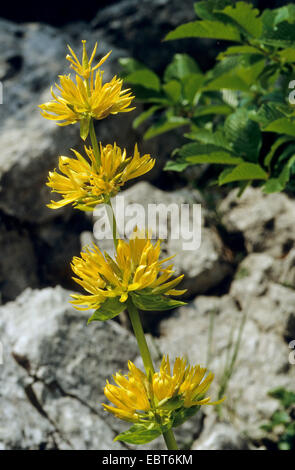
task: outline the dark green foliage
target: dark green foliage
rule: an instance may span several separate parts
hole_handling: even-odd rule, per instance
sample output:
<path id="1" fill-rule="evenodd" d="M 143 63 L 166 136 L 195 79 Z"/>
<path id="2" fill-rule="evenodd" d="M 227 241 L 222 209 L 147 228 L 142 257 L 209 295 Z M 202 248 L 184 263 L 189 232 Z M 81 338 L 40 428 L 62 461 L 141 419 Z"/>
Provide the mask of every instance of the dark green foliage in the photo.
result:
<path id="1" fill-rule="evenodd" d="M 180 26 L 166 36 L 166 40 L 186 38 L 206 38 L 230 42 L 229 47 L 217 55 L 215 67 L 204 73 L 193 58 L 185 54 L 176 54 L 161 78 L 142 64 L 132 59 L 122 59 L 123 75 L 133 88 L 138 100 L 147 103 L 147 108 L 134 122 L 134 128 L 145 122 L 150 124 L 144 136 L 148 139 L 177 128 L 183 128 L 184 135 L 193 142 L 173 151 L 173 159 L 167 163 L 166 170 L 181 171 L 193 164 L 214 164 L 218 170 L 218 177 L 216 181 L 219 185 L 234 183 L 241 187 L 254 181 L 267 193 L 289 189 L 293 190 L 292 176 L 295 171 L 295 83 L 295 42 L 295 5 L 290 4 L 277 9 L 260 12 L 248 2 L 221 0 L 208 0 L 195 3 L 195 12 L 199 18 L 195 21 Z"/>

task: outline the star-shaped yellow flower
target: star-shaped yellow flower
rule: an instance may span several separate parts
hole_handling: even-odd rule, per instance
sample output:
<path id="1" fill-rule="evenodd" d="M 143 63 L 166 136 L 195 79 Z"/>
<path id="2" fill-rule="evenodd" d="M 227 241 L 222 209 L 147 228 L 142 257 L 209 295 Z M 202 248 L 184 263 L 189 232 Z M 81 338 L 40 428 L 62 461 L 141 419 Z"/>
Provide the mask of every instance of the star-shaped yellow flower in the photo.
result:
<path id="1" fill-rule="evenodd" d="M 85 151 L 88 158 L 84 158 L 80 153 L 74 150 L 75 158 L 60 156 L 59 161 L 59 168 L 60 172 L 55 171 L 50 172 L 47 184 L 53 191 L 62 195 L 62 199 L 58 201 L 52 201 L 47 207 L 56 209 L 72 203 L 74 207 L 83 210 L 92 210 L 98 204 L 107 202 L 112 197 L 116 195 L 119 190 L 127 181 L 140 176 L 146 173 L 153 168 L 155 161 L 148 153 L 141 157 L 136 144 L 133 155 L 128 157 L 125 149 L 122 151 L 115 143 L 112 145 L 100 146 L 100 163 L 96 159 L 92 147 L 85 147 Z"/>
<path id="2" fill-rule="evenodd" d="M 215 402 L 211 402 L 209 397 L 205 396 L 212 382 L 214 376 L 210 371 L 207 375 L 207 369 L 199 365 L 193 366 L 188 365 L 184 358 L 177 357 L 172 371 L 169 358 L 164 356 L 160 368 L 159 372 L 156 372 L 149 377 L 139 369 L 129 360 L 128 367 L 129 371 L 127 375 L 117 373 L 113 376 L 116 386 L 107 381 L 104 391 L 105 395 L 114 406 L 103 404 L 104 409 L 123 420 L 136 423 L 144 423 L 148 424 L 162 422 L 163 425 L 169 422 L 174 425 L 178 415 L 187 409 L 204 405 L 215 405 L 221 403 L 225 398 Z"/>

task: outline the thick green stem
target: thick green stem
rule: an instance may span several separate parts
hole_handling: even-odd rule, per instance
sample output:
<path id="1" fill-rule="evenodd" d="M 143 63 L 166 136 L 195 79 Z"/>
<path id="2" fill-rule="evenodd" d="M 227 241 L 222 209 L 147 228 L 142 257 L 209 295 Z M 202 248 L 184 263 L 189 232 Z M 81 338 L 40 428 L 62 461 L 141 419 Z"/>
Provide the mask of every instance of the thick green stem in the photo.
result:
<path id="1" fill-rule="evenodd" d="M 147 376 L 154 373 L 154 369 L 153 364 L 144 333 L 141 322 L 138 310 L 129 297 L 127 302 L 127 306 L 134 333 L 136 337 L 141 355 L 142 357 Z"/>
<path id="2" fill-rule="evenodd" d="M 139 348 L 143 361 L 146 372 L 148 377 L 155 372 L 154 369 L 152 360 L 148 346 L 146 340 L 142 326 L 140 318 L 139 313 L 136 307 L 133 303 L 131 299 L 128 299 L 127 304 L 129 315 L 132 325 L 138 344 Z M 163 436 L 168 450 L 178 450 L 178 448 L 172 429 L 167 430 L 169 431 L 163 432 Z"/>
<path id="3" fill-rule="evenodd" d="M 116 220 L 112 205 L 110 200 L 109 199 L 108 205 L 110 208 L 111 209 L 111 213 L 110 214 L 108 210 L 107 212 L 110 224 L 112 228 L 113 235 L 113 239 L 115 248 L 117 248 L 118 241 L 117 236 L 117 227 Z"/>
<path id="4" fill-rule="evenodd" d="M 93 119 L 90 120 L 89 133 L 90 137 L 92 146 L 94 153 L 95 156 L 98 163 L 99 166 L 101 162 L 100 156 L 100 153 L 96 136 L 94 126 Z"/>
<path id="5" fill-rule="evenodd" d="M 163 434 L 164 439 L 168 450 L 178 450 L 178 447 L 172 429 L 170 429 L 164 433 Z"/>

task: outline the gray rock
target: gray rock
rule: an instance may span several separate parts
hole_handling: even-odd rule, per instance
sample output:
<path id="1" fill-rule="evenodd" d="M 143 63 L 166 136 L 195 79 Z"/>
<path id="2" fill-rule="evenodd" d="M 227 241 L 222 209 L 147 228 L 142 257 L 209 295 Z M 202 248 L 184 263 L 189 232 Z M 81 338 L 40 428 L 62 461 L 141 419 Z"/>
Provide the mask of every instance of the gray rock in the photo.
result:
<path id="1" fill-rule="evenodd" d="M 106 381 L 116 370 L 126 370 L 128 359 L 134 360 L 138 352 L 135 338 L 114 322 L 98 323 L 86 326 L 88 313 L 75 311 L 68 302 L 70 292 L 57 287 L 40 290 L 27 289 L 16 300 L 1 307 L 0 324 L 0 337 L 3 338 L 4 362 L 0 367 L 1 381 L 1 408 L 6 412 L 0 416 L 0 446 L 8 449 L 17 448 L 28 449 L 50 448 L 97 449 L 119 449 L 125 447 L 112 441 L 116 433 L 128 427 L 126 423 L 120 422 L 104 411 L 100 404 L 106 401 L 103 390 Z M 12 423 L 7 428 L 7 422 Z"/>
<path id="2" fill-rule="evenodd" d="M 286 255 L 294 245 L 295 239 L 294 225 L 295 213 L 295 204 L 293 200 L 287 197 L 287 195 L 280 193 L 271 194 L 267 195 L 262 193 L 260 189 L 248 188 L 239 199 L 237 198 L 236 191 L 232 191 L 222 202 L 219 207 L 219 211 L 224 215 L 222 221 L 229 232 L 240 232 L 244 235 L 246 248 L 248 252 L 262 252 L 270 254 L 277 258 Z"/>
<path id="3" fill-rule="evenodd" d="M 215 423 L 210 428 L 203 431 L 201 438 L 194 443 L 191 450 L 249 450 L 249 445 L 246 439 L 241 436 L 229 423 Z"/>

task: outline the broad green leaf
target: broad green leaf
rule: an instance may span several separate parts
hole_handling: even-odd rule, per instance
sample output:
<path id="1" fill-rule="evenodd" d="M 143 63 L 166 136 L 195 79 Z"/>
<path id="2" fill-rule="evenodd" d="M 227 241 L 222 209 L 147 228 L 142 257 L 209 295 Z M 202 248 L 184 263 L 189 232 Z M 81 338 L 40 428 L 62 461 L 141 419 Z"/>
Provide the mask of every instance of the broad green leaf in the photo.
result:
<path id="1" fill-rule="evenodd" d="M 261 18 L 256 17 L 259 15 L 259 10 L 255 8 L 251 5 L 245 2 L 238 2 L 233 6 L 228 6 L 222 10 L 222 14 L 226 15 L 232 19 L 247 33 L 256 38 L 260 37 L 262 33 L 262 22 Z"/>
<path id="2" fill-rule="evenodd" d="M 258 111 L 253 111 L 248 114 L 250 118 L 258 123 L 264 128 L 266 127 L 275 121 L 285 116 L 280 105 L 280 103 L 273 103 L 269 102 L 271 103 L 265 103 L 260 107 Z"/>
<path id="3" fill-rule="evenodd" d="M 291 63 L 295 62 L 295 47 L 293 48 L 287 48 L 283 50 L 282 50 L 277 53 L 282 60 L 287 63 Z"/>
<path id="4" fill-rule="evenodd" d="M 165 93 L 172 102 L 175 103 L 179 102 L 179 101 L 181 97 L 181 86 L 180 82 L 175 80 L 172 80 L 167 83 L 162 86 L 164 87 L 162 87 Z"/>
<path id="5" fill-rule="evenodd" d="M 132 58 L 127 57 L 125 58 L 119 58 L 119 63 L 121 66 L 123 70 L 123 75 L 121 72 L 121 75 L 125 76 L 130 74 L 136 71 L 143 70 L 149 70 L 144 64 Z"/>
<path id="6" fill-rule="evenodd" d="M 244 79 L 241 78 L 232 72 L 223 75 L 209 82 L 203 86 L 203 91 L 212 91 L 214 90 L 219 91 L 223 89 L 238 90 L 245 91 L 249 91 L 249 86 Z"/>
<path id="7" fill-rule="evenodd" d="M 201 74 L 201 70 L 196 62 L 193 58 L 186 54 L 175 54 L 171 63 L 167 67 L 164 73 L 164 79 L 166 83 L 174 79 L 181 80 L 185 77 L 192 74 Z"/>
<path id="8" fill-rule="evenodd" d="M 189 119 L 173 116 L 168 118 L 164 115 L 159 121 L 150 127 L 144 135 L 144 139 L 149 139 L 161 134 L 190 123 Z"/>
<path id="9" fill-rule="evenodd" d="M 149 118 L 157 111 L 163 107 L 161 106 L 154 105 L 156 106 L 152 106 L 148 109 L 140 114 L 133 122 L 133 128 L 136 129 L 145 121 Z"/>
<path id="10" fill-rule="evenodd" d="M 184 162 L 181 160 L 169 160 L 165 165 L 164 170 L 167 171 L 172 171 L 181 172 L 185 169 L 190 165 L 188 162 Z"/>
<path id="11" fill-rule="evenodd" d="M 133 301 L 137 308 L 144 311 L 160 311 L 169 310 L 181 306 L 186 305 L 186 303 L 181 301 L 176 300 L 164 295 L 150 294 L 136 293 L 134 291 L 131 295 Z"/>
<path id="12" fill-rule="evenodd" d="M 139 445 L 148 443 L 157 438 L 162 432 L 160 426 L 156 427 L 155 425 L 153 428 L 149 429 L 143 424 L 135 424 L 128 430 L 116 436 L 115 441 L 122 441 L 130 444 L 134 444 Z"/>
<path id="13" fill-rule="evenodd" d="M 166 96 L 161 92 L 163 91 L 158 91 L 154 89 L 145 87 L 141 85 L 137 84 L 133 84 L 132 87 L 132 91 L 136 97 L 136 100 L 139 101 L 149 103 L 157 104 L 167 106 L 169 105 L 169 101 Z"/>
<path id="14" fill-rule="evenodd" d="M 188 100 L 189 102 L 193 104 L 195 99 L 196 95 L 201 88 L 203 84 L 205 79 L 204 75 L 198 74 L 192 74 L 190 75 L 185 77 L 182 81 L 184 98 Z"/>
<path id="15" fill-rule="evenodd" d="M 210 163 L 232 165 L 241 163 L 242 159 L 234 156 L 229 152 L 225 150 L 214 145 L 204 144 L 191 143 L 183 146 L 179 151 L 179 155 L 187 162 L 191 164 L 197 164 Z"/>
<path id="16" fill-rule="evenodd" d="M 184 24 L 179 26 L 174 30 L 169 33 L 165 38 L 165 40 L 172 40 L 186 38 L 200 37 L 216 39 L 221 39 L 233 41 L 240 41 L 240 34 L 237 28 L 231 25 L 223 23 L 219 21 L 214 21 L 206 20 L 204 21 L 197 21 Z"/>
<path id="17" fill-rule="evenodd" d="M 92 322 L 93 321 L 105 321 L 113 318 L 120 314 L 125 308 L 126 306 L 123 302 L 119 302 L 118 298 L 109 298 L 101 305 L 88 320 L 88 324 Z"/>
<path id="18" fill-rule="evenodd" d="M 248 54 L 261 55 L 265 55 L 262 51 L 257 48 L 253 46 L 243 45 L 245 46 L 232 46 L 228 47 L 225 51 L 220 53 L 217 57 L 218 60 L 222 60 L 225 57 L 233 55 Z"/>
<path id="19" fill-rule="evenodd" d="M 286 134 L 295 137 L 295 122 L 294 122 L 289 119 L 285 117 L 286 118 L 281 118 L 274 121 L 267 126 L 264 130 L 264 131 L 271 132 L 275 132 L 281 134 Z"/>
<path id="20" fill-rule="evenodd" d="M 197 140 L 205 144 L 212 144 L 218 147 L 222 147 L 224 149 L 230 150 L 229 146 L 229 142 L 226 139 L 224 135 L 221 131 L 217 131 L 214 133 L 205 129 L 200 129 L 184 135 L 184 136 L 193 140 Z"/>
<path id="21" fill-rule="evenodd" d="M 263 187 L 263 192 L 267 194 L 275 193 L 277 192 L 281 192 L 284 188 L 282 184 L 278 178 L 270 178 L 265 184 Z"/>
<path id="22" fill-rule="evenodd" d="M 246 160 L 252 162 L 256 162 L 259 154 L 262 143 L 262 139 L 260 130 L 258 124 L 249 118 L 247 110 L 241 108 L 227 117 L 224 126 L 225 136 L 228 141 L 231 142 L 231 149 L 236 155 L 241 156 Z"/>
<path id="23" fill-rule="evenodd" d="M 160 80 L 158 76 L 152 71 L 148 69 L 145 69 L 141 70 L 137 70 L 129 74 L 125 77 L 126 81 L 131 84 L 140 85 L 146 88 L 158 91 L 160 90 Z"/>
<path id="24" fill-rule="evenodd" d="M 219 185 L 221 185 L 232 182 L 246 180 L 267 180 L 267 174 L 260 165 L 252 163 L 241 163 L 230 172 L 225 175 L 220 175 L 219 180 Z"/>
<path id="25" fill-rule="evenodd" d="M 226 6 L 231 5 L 232 1 L 233 0 L 205 0 L 194 4 L 194 8 L 197 15 L 201 18 L 207 20 L 215 20 L 216 18 L 216 10 L 223 10 Z"/>
<path id="26" fill-rule="evenodd" d="M 283 7 L 271 10 L 269 9 L 264 10 L 261 17 L 265 31 L 272 31 L 280 23 L 286 21 L 291 23 L 295 23 L 295 5 L 290 4 Z"/>

